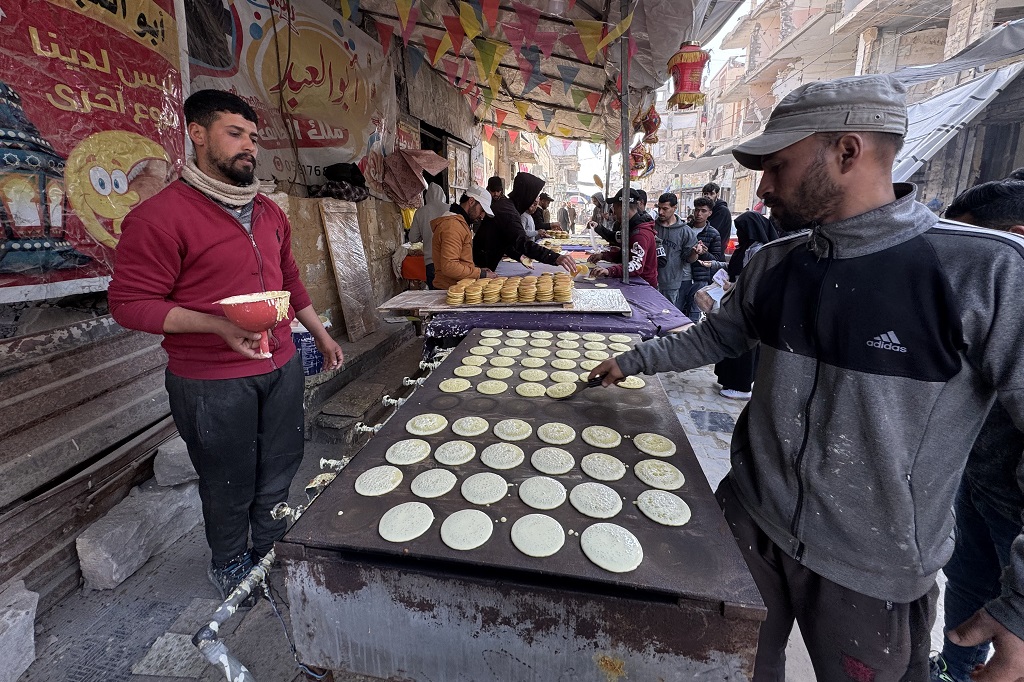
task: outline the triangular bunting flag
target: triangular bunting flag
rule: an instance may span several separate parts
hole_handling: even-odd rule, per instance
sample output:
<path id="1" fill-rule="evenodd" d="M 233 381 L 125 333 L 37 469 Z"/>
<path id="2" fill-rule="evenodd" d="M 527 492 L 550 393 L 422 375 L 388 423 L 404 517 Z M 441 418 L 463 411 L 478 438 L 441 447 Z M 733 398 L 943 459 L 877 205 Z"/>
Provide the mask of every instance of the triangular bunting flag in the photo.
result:
<path id="1" fill-rule="evenodd" d="M 545 80 L 545 81 L 539 84 L 538 87 L 540 89 L 544 92 L 549 96 L 551 95 L 552 85 L 550 81 Z M 539 68 L 537 73 L 540 73 Z"/>
<path id="2" fill-rule="evenodd" d="M 529 102 L 515 101 L 514 104 L 520 115 L 524 120 L 527 118 L 529 109 Z"/>
<path id="3" fill-rule="evenodd" d="M 581 104 L 586 98 L 586 92 L 581 90 L 577 88 L 573 88 L 570 93 L 575 106 L 575 107 L 579 108 Z"/>
<path id="4" fill-rule="evenodd" d="M 524 31 L 527 41 L 532 42 L 539 23 L 541 13 L 539 9 L 518 1 L 513 0 L 512 4 L 520 26 Z"/>
<path id="5" fill-rule="evenodd" d="M 586 99 L 590 107 L 592 112 L 596 112 L 596 110 L 600 103 L 601 97 L 601 93 L 596 92 L 592 92 L 587 94 Z"/>
<path id="6" fill-rule="evenodd" d="M 439 39 L 435 37 L 427 35 L 423 36 L 424 45 L 427 47 L 428 55 L 432 64 L 436 66 L 441 59 L 452 46 L 452 42 L 447 33 L 443 37 Z"/>
<path id="7" fill-rule="evenodd" d="M 409 64 L 412 76 L 415 77 L 423 64 L 425 57 L 424 52 L 419 48 L 411 45 L 408 49 Z"/>
<path id="8" fill-rule="evenodd" d="M 533 132 L 537 130 L 538 126 L 536 122 L 532 120 L 528 120 L 527 119 L 526 124 L 530 131 Z"/>
<path id="9" fill-rule="evenodd" d="M 631 61 L 638 51 L 638 47 L 635 39 L 633 34 L 631 33 L 628 38 L 628 57 Z"/>
<path id="10" fill-rule="evenodd" d="M 560 135 L 564 136 L 568 136 L 572 134 L 572 130 L 570 128 L 563 126 L 558 126 L 558 131 Z"/>
<path id="11" fill-rule="evenodd" d="M 450 59 L 443 59 L 443 67 L 447 80 L 454 86 L 458 87 L 459 81 L 458 71 L 459 67 L 458 63 L 455 62 Z"/>
<path id="12" fill-rule="evenodd" d="M 419 9 L 415 7 L 411 7 L 406 11 L 404 16 L 401 8 L 403 0 L 395 0 L 398 2 L 400 23 L 402 30 L 401 34 L 404 44 L 408 44 L 416 27 L 416 23 L 419 17 Z"/>
<path id="13" fill-rule="evenodd" d="M 633 18 L 633 13 L 630 13 L 609 32 L 603 37 L 598 46 L 598 50 L 604 49 L 622 35 L 629 29 Z"/>
<path id="14" fill-rule="evenodd" d="M 511 23 L 507 22 L 502 24 L 502 29 L 510 45 L 518 52 L 524 47 L 526 39 L 525 32 L 519 24 Z"/>
<path id="15" fill-rule="evenodd" d="M 537 137 L 538 143 L 542 145 L 546 144 L 547 138 L 548 140 L 549 135 L 542 133 L 541 133 L 537 135 Z"/>
<path id="16" fill-rule="evenodd" d="M 545 126 L 550 126 L 553 120 L 555 112 L 551 109 L 543 109 L 542 107 L 541 111 Z"/>
<path id="17" fill-rule="evenodd" d="M 460 11 L 459 20 L 463 29 L 464 35 L 470 40 L 476 38 L 482 31 L 482 27 L 480 23 L 479 14 L 469 2 L 462 1 L 460 4 Z"/>
<path id="18" fill-rule="evenodd" d="M 525 82 L 522 94 L 526 95 L 546 81 L 540 70 L 540 63 L 541 55 L 539 50 L 535 47 L 531 47 L 523 50 L 521 55 L 517 55 L 517 59 Z"/>
<path id="19" fill-rule="evenodd" d="M 490 141 L 492 137 L 495 130 L 494 127 L 486 123 L 483 127 L 484 134 L 487 141 Z"/>
<path id="20" fill-rule="evenodd" d="M 573 22 L 578 32 L 579 37 L 586 52 L 589 61 L 593 62 L 601 48 L 602 39 L 605 37 L 605 25 L 603 22 L 594 20 L 574 20 Z"/>
<path id="21" fill-rule="evenodd" d="M 580 67 L 562 64 L 556 66 L 561 76 L 561 80 L 563 85 L 564 94 L 568 94 L 571 87 L 580 71 Z"/>
<path id="22" fill-rule="evenodd" d="M 580 37 L 577 33 L 569 33 L 561 37 L 560 42 L 568 48 L 572 50 L 578 60 L 588 63 L 592 63 L 588 56 L 586 49 L 584 47 Z"/>
<path id="23" fill-rule="evenodd" d="M 489 108 L 494 99 L 495 95 L 495 91 L 490 88 L 482 88 L 482 94 L 484 105 Z"/>
<path id="24" fill-rule="evenodd" d="M 509 142 L 514 144 L 520 135 L 519 131 L 513 130 L 508 131 L 509 138 Z"/>
<path id="25" fill-rule="evenodd" d="M 495 121 L 497 126 L 500 127 L 502 126 L 507 116 L 508 112 L 500 109 L 495 109 Z"/>
<path id="26" fill-rule="evenodd" d="M 472 41 L 475 49 L 475 55 L 478 68 L 479 82 L 487 82 L 495 72 L 500 64 L 502 59 L 509 49 L 507 45 L 488 39 L 478 38 Z"/>
<path id="27" fill-rule="evenodd" d="M 415 24 L 415 20 L 410 21 L 412 18 L 413 0 L 395 0 L 399 20 L 399 24 L 404 34 L 410 23 Z"/>
<path id="28" fill-rule="evenodd" d="M 560 35 L 556 32 L 547 32 L 539 31 L 534 34 L 533 40 L 533 44 L 537 45 L 546 58 L 550 58 L 553 52 L 554 46 Z"/>
<path id="29" fill-rule="evenodd" d="M 620 110 L 621 104 L 618 98 L 611 98 L 609 105 L 612 110 L 616 111 Z"/>
<path id="30" fill-rule="evenodd" d="M 491 30 L 496 29 L 498 21 L 499 0 L 482 0 L 481 4 L 483 16 Z"/>
<path id="31" fill-rule="evenodd" d="M 389 52 L 395 27 L 387 23 L 379 21 L 374 21 L 376 27 L 382 48 L 385 55 Z"/>
<path id="32" fill-rule="evenodd" d="M 593 122 L 594 116 L 591 114 L 578 114 L 577 117 L 578 119 L 584 127 L 589 128 Z"/>
<path id="33" fill-rule="evenodd" d="M 613 147 L 617 149 L 622 147 L 621 146 L 622 138 L 620 133 L 615 139 L 613 145 Z"/>
<path id="34" fill-rule="evenodd" d="M 574 7 L 576 3 L 576 0 L 569 0 L 568 5 L 568 10 L 571 11 Z"/>
<path id="35" fill-rule="evenodd" d="M 562 139 L 562 141 L 563 151 L 567 151 L 572 145 L 574 141 L 567 139 Z"/>
<path id="36" fill-rule="evenodd" d="M 442 19 L 447 30 L 452 46 L 453 53 L 459 57 L 462 49 L 465 33 L 459 17 L 451 16 L 443 16 Z"/>
<path id="37" fill-rule="evenodd" d="M 502 80 L 500 75 L 494 72 L 489 78 L 489 86 L 492 92 L 497 96 L 500 92 L 502 88 Z"/>

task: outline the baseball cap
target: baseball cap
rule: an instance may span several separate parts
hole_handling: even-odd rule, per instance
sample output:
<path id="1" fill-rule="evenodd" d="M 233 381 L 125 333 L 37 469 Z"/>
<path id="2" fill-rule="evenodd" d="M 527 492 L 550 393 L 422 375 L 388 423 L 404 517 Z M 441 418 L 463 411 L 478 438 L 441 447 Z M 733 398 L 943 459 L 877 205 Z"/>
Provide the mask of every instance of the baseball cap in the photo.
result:
<path id="1" fill-rule="evenodd" d="M 491 208 L 491 195 L 483 188 L 479 186 L 473 186 L 466 190 L 465 194 L 480 203 L 486 215 L 490 216 L 494 215 Z"/>
<path id="2" fill-rule="evenodd" d="M 629 195 L 630 203 L 634 203 L 640 201 L 640 193 L 636 189 L 630 188 Z M 623 190 L 621 188 L 614 196 L 608 199 L 608 203 L 621 203 Z"/>
<path id="3" fill-rule="evenodd" d="M 832 132 L 879 132 L 905 135 L 907 130 L 906 87 L 897 80 L 885 75 L 870 75 L 849 77 L 803 85 L 784 97 L 771 114 L 760 135 L 735 147 L 731 153 L 741 165 L 754 170 L 762 170 L 762 157 L 779 151 L 817 133 Z"/>

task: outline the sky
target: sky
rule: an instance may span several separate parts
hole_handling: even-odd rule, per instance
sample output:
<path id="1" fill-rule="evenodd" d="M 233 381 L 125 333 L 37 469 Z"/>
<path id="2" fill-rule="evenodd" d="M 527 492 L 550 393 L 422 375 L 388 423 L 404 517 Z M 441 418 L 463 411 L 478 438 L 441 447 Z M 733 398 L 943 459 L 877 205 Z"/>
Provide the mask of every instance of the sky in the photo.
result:
<path id="1" fill-rule="evenodd" d="M 727 62 L 730 57 L 742 54 L 744 50 L 724 50 L 718 49 L 722 39 L 750 9 L 750 0 L 746 1 L 705 47 L 711 55 L 705 74 L 705 82 L 709 81 L 712 76 Z M 591 193 L 596 189 L 591 186 L 593 174 L 598 174 L 603 180 L 605 176 L 605 159 L 603 153 L 594 154 L 591 144 L 580 144 L 578 154 L 581 168 L 579 175 L 581 190 L 587 193 L 587 187 Z M 613 168 L 621 168 L 621 154 L 613 154 L 612 159 Z M 618 177 L 622 178 L 619 172 Z"/>

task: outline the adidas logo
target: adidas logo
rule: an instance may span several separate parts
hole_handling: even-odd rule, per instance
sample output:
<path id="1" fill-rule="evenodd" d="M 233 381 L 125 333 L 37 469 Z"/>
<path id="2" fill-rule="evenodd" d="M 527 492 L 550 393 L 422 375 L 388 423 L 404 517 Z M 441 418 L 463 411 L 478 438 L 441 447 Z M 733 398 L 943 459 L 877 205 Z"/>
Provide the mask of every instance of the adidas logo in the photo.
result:
<path id="1" fill-rule="evenodd" d="M 867 341 L 867 345 L 876 348 L 903 353 L 907 353 L 907 348 L 903 346 L 894 332 L 892 331 L 877 336 L 872 340 Z"/>

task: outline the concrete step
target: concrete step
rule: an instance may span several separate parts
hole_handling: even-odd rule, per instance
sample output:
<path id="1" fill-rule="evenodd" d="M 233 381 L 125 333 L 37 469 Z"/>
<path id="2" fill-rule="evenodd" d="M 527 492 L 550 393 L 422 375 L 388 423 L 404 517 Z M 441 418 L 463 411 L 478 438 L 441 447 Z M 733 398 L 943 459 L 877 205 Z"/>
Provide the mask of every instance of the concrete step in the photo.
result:
<path id="1" fill-rule="evenodd" d="M 305 435 L 307 440 L 312 440 L 314 422 L 324 405 L 342 389 L 364 374 L 372 374 L 383 362 L 385 357 L 393 353 L 396 349 L 414 341 L 422 347 L 422 339 L 417 340 L 414 325 L 409 322 L 384 324 L 381 329 L 355 342 L 339 342 L 344 354 L 345 362 L 341 369 L 329 373 L 323 372 L 305 378 Z"/>
<path id="2" fill-rule="evenodd" d="M 360 435 L 354 431 L 355 424 L 360 422 L 372 426 L 395 409 L 382 404 L 381 400 L 385 394 L 397 399 L 411 393 L 410 387 L 403 386 L 403 378 L 420 376 L 421 371 L 419 367 L 422 350 L 422 338 L 417 337 L 396 348 L 378 362 L 366 368 L 365 372 L 342 388 L 325 401 L 313 419 L 310 440 L 317 443 L 352 444 L 358 440 Z"/>

